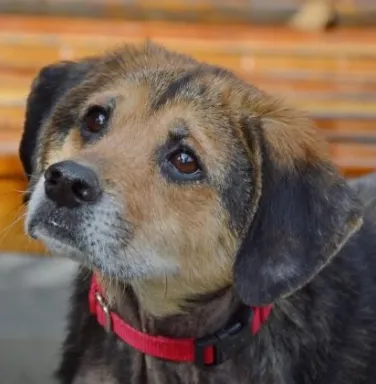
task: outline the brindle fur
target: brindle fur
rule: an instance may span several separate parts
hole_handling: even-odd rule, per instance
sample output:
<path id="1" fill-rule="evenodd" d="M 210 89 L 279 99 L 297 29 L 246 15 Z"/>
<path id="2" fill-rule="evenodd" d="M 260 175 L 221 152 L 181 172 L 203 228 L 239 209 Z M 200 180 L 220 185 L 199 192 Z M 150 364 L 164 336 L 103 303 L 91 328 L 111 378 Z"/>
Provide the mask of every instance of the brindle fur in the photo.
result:
<path id="1" fill-rule="evenodd" d="M 87 254 L 67 248 L 56 253 L 79 258 L 90 268 L 83 266 L 77 276 L 69 319 L 69 328 L 57 377 L 60 383 L 138 383 L 367 384 L 374 383 L 376 375 L 375 345 L 376 341 L 376 258 L 376 204 L 373 196 L 376 189 L 376 176 L 346 183 L 329 160 L 325 146 L 308 119 L 287 107 L 282 102 L 243 82 L 227 71 L 204 64 L 149 43 L 141 47 L 125 47 L 113 53 L 81 61 L 53 64 L 43 69 L 34 82 L 28 101 L 24 134 L 20 148 L 21 159 L 30 178 L 28 225 L 42 225 L 49 214 L 71 220 L 73 244 L 86 242 Z M 113 309 L 135 327 L 149 333 L 174 337 L 201 337 L 217 331 L 243 306 L 274 304 L 272 315 L 247 349 L 218 367 L 201 369 L 192 364 L 177 364 L 142 355 L 102 329 L 88 310 L 88 289 L 93 268 L 99 273 Z M 43 194 L 42 173 L 50 164 L 64 159 L 72 159 L 87 165 L 96 171 L 112 203 L 104 210 L 53 211 Z M 181 185 L 165 178 L 158 165 L 166 144 L 175 138 L 186 139 L 198 151 L 206 169 L 207 178 L 199 183 Z M 107 131 L 95 141 L 85 143 L 78 131 L 80 119 L 88 105 L 111 105 L 115 111 Z M 117 254 L 100 245 L 94 236 L 124 245 Z M 43 241 L 54 250 L 54 242 L 39 231 Z M 113 265 L 121 265 L 114 274 Z"/>

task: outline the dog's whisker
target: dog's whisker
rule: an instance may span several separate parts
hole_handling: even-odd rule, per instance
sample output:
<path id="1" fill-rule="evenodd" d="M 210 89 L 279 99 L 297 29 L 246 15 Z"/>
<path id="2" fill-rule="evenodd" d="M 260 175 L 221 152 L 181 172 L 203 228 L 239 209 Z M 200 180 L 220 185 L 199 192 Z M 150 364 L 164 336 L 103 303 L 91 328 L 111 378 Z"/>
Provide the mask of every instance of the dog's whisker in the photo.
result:
<path id="1" fill-rule="evenodd" d="M 0 235 L 2 236 L 0 240 L 0 245 L 4 240 L 5 238 L 8 234 L 11 229 L 15 227 L 14 226 L 24 219 L 26 215 L 24 212 L 22 215 L 20 215 L 13 220 L 10 224 L 5 227 L 0 231 Z"/>

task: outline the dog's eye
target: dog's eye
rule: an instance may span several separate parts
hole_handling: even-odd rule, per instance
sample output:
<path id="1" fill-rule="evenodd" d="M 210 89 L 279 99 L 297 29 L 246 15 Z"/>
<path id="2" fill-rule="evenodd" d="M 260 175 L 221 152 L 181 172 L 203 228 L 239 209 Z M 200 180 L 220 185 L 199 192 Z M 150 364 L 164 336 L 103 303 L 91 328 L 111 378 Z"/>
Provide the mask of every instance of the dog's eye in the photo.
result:
<path id="1" fill-rule="evenodd" d="M 107 125 L 109 115 L 108 111 L 104 108 L 99 106 L 94 106 L 89 109 L 84 118 L 83 123 L 83 129 L 87 132 L 93 134 L 100 133 Z"/>
<path id="2" fill-rule="evenodd" d="M 175 168 L 179 172 L 183 174 L 190 175 L 196 174 L 202 171 L 198 162 L 198 161 L 192 153 L 186 150 L 181 150 L 176 152 L 170 156 L 169 161 Z"/>

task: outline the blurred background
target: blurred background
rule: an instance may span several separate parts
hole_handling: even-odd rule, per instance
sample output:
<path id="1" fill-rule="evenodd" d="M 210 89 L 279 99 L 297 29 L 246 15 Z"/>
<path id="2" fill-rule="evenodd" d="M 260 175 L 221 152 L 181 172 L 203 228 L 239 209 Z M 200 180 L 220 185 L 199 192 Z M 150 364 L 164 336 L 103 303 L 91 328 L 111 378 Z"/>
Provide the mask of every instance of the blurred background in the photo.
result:
<path id="1" fill-rule="evenodd" d="M 23 235 L 23 218 L 22 193 L 27 186 L 17 154 L 23 124 L 25 101 L 32 80 L 39 68 L 54 61 L 78 58 L 107 50 L 126 42 L 136 43 L 149 39 L 211 63 L 227 67 L 246 80 L 270 92 L 280 95 L 297 107 L 306 111 L 314 118 L 318 127 L 328 139 L 331 156 L 342 173 L 350 178 L 376 171 L 376 0 L 134 0 L 0 0 L 0 383 L 53 383 L 50 374 L 55 367 L 59 344 L 63 334 L 69 289 L 76 266 L 72 262 L 48 258 L 42 246 Z"/>

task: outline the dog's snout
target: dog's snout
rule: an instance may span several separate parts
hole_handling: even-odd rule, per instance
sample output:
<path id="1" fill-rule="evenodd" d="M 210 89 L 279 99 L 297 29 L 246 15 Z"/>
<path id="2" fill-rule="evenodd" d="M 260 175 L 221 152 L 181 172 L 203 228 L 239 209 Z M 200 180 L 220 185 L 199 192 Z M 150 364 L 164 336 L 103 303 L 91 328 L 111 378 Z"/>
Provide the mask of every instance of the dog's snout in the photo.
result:
<path id="1" fill-rule="evenodd" d="M 92 169 L 72 161 L 64 161 L 51 165 L 45 172 L 45 192 L 48 198 L 55 202 L 57 205 L 71 208 L 80 206 L 86 203 L 93 203 L 97 201 L 102 194 L 102 190 L 97 175 Z"/>

